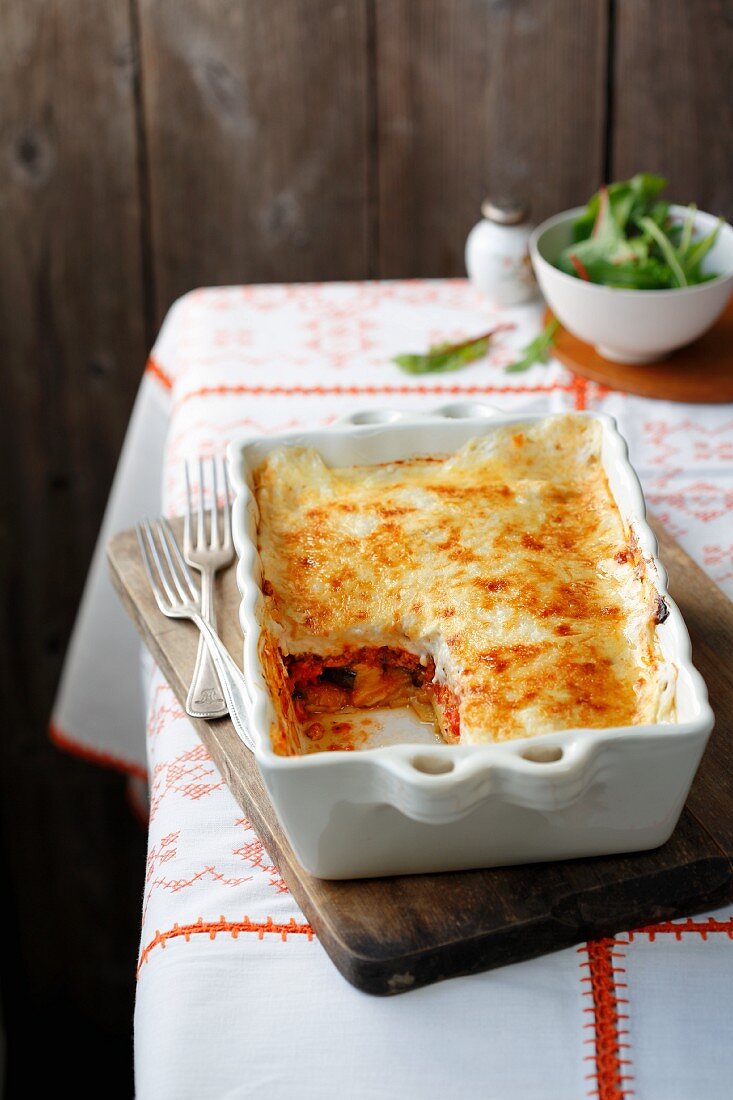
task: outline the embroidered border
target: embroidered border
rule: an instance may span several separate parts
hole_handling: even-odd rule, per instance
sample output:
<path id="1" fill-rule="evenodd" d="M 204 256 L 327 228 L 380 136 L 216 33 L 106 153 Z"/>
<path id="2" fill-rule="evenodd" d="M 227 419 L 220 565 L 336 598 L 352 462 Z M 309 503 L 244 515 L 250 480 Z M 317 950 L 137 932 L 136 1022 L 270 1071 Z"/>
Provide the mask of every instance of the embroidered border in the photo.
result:
<path id="1" fill-rule="evenodd" d="M 625 1084 L 634 1078 L 627 1072 L 631 1064 L 630 1058 L 622 1056 L 629 1048 L 627 1029 L 622 1026 L 628 1019 L 628 1015 L 619 1008 L 628 1004 L 627 998 L 618 996 L 618 989 L 626 989 L 626 983 L 617 981 L 617 975 L 625 975 L 625 970 L 616 961 L 624 958 L 624 952 L 618 949 L 628 941 L 605 938 L 589 942 L 578 949 L 578 953 L 585 956 L 580 966 L 588 971 L 580 981 L 589 984 L 583 995 L 592 998 L 592 1004 L 583 1010 L 593 1018 L 584 1027 L 593 1030 L 593 1036 L 583 1042 L 594 1045 L 594 1052 L 585 1057 L 585 1062 L 594 1062 L 595 1072 L 586 1075 L 587 1080 L 596 1084 L 587 1094 L 602 1100 L 621 1100 L 634 1094 Z"/>
<path id="2" fill-rule="evenodd" d="M 725 934 L 733 941 L 733 917 L 722 921 L 711 918 L 701 921 L 690 918 L 684 921 L 676 922 L 671 921 L 642 927 L 628 933 L 628 938 L 631 943 L 636 936 L 645 935 L 649 937 L 650 942 L 654 942 L 658 935 L 673 935 L 678 942 L 686 934 L 699 934 L 704 941 L 711 934 Z"/>
<path id="3" fill-rule="evenodd" d="M 592 997 L 592 1005 L 583 1010 L 592 1015 L 592 1019 L 585 1027 L 593 1029 L 593 1037 L 584 1041 L 594 1045 L 594 1053 L 585 1059 L 595 1063 L 595 1071 L 586 1078 L 595 1081 L 596 1085 L 588 1095 L 603 1100 L 622 1100 L 635 1094 L 625 1084 L 634 1080 L 629 1071 L 632 1062 L 629 1056 L 627 999 L 618 995 L 618 990 L 627 990 L 627 982 L 618 980 L 617 975 L 624 976 L 627 971 L 616 962 L 625 958 L 624 948 L 634 941 L 636 937 L 647 936 L 651 943 L 659 936 L 673 936 L 678 943 L 686 935 L 698 935 L 705 941 L 710 935 L 723 934 L 733 941 L 733 916 L 722 921 L 711 917 L 703 920 L 668 921 L 638 928 L 626 934 L 627 938 L 605 939 L 590 942 L 577 950 L 585 957 L 580 966 L 589 970 L 581 981 L 589 985 L 584 995 Z"/>
<path id="4" fill-rule="evenodd" d="M 159 946 L 164 949 L 168 941 L 182 936 L 189 943 L 192 936 L 206 934 L 211 941 L 221 932 L 229 933 L 235 940 L 241 932 L 255 933 L 261 942 L 268 933 L 278 933 L 282 941 L 286 942 L 289 935 L 305 935 L 310 942 L 315 937 L 310 923 L 297 923 L 293 917 L 286 923 L 276 923 L 269 917 L 264 921 L 252 921 L 246 916 L 240 921 L 229 921 L 222 915 L 218 921 L 205 921 L 200 917 L 195 923 L 182 925 L 174 924 L 172 928 L 160 933 L 158 929 L 154 937 L 141 952 L 137 969 L 138 974 L 154 949 Z"/>
<path id="5" fill-rule="evenodd" d="M 106 751 L 94 749 L 75 740 L 52 721 L 48 728 L 49 739 L 55 747 L 72 755 L 79 757 L 87 762 L 106 767 L 140 779 L 147 780 L 147 771 L 142 765 L 124 759 Z"/>
<path id="6" fill-rule="evenodd" d="M 155 377 L 165 389 L 172 390 L 173 386 L 173 380 L 151 356 L 146 363 L 145 372 Z"/>
<path id="7" fill-rule="evenodd" d="M 570 388 L 574 395 L 574 402 L 576 411 L 585 411 L 587 407 L 587 397 L 588 383 L 586 379 L 581 376 L 574 376 Z"/>
<path id="8" fill-rule="evenodd" d="M 191 400 L 213 396 L 247 395 L 252 396 L 360 396 L 421 395 L 462 395 L 469 396 L 497 394 L 548 394 L 558 392 L 576 395 L 576 408 L 585 408 L 585 380 L 576 379 L 567 383 L 560 382 L 545 384 L 512 386 L 508 385 L 376 385 L 288 386 L 278 385 L 274 386 L 235 384 L 224 384 L 200 387 L 182 394 L 176 403 L 174 411 Z M 578 404 L 578 394 L 582 390 L 582 404 Z"/>

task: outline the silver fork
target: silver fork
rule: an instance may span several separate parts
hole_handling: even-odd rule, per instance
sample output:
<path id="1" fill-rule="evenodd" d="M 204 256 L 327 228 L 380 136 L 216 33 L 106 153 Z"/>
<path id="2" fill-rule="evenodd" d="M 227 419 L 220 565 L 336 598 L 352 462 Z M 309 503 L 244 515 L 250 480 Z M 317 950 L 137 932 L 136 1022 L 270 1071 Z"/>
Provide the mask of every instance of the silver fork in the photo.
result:
<path id="1" fill-rule="evenodd" d="M 254 751 L 255 745 L 247 724 L 247 717 L 251 702 L 245 679 L 215 631 L 203 617 L 201 597 L 189 568 L 184 560 L 173 532 L 166 519 L 147 521 L 137 525 L 137 535 L 146 572 L 157 604 L 162 613 L 170 618 L 187 618 L 196 624 L 204 639 L 218 676 L 232 722 L 239 737 L 250 750 Z"/>
<path id="2" fill-rule="evenodd" d="M 212 494 L 209 512 L 209 531 L 208 536 L 204 505 L 205 467 L 202 458 L 198 459 L 198 492 L 196 533 L 194 542 L 190 470 L 188 460 L 185 465 L 187 508 L 184 523 L 184 556 L 187 563 L 201 572 L 201 614 L 215 631 L 217 626 L 214 599 L 214 577 L 217 571 L 231 563 L 234 555 L 231 532 L 231 516 L 226 465 L 223 466 L 224 500 L 221 535 L 219 528 L 217 505 L 218 490 L 217 461 L 213 456 L 210 463 Z M 208 719 L 225 716 L 227 710 L 217 676 L 206 645 L 202 637 L 199 644 L 193 675 L 186 702 L 187 713 L 193 717 Z"/>

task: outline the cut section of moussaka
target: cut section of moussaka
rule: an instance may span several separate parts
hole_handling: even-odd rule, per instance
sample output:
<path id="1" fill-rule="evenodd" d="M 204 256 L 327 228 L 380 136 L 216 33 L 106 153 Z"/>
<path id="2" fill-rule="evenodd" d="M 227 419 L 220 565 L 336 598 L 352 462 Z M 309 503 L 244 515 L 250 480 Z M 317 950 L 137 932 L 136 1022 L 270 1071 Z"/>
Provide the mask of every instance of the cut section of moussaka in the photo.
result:
<path id="1" fill-rule="evenodd" d="M 434 712 L 442 739 L 470 744 L 525 737 L 560 729 L 617 726 L 673 720 L 673 671 L 661 656 L 655 627 L 667 615 L 644 560 L 613 499 L 601 461 L 601 424 L 590 417 L 563 415 L 502 427 L 467 443 L 453 455 L 423 457 L 380 465 L 328 468 L 316 450 L 288 446 L 274 450 L 254 473 L 259 515 L 258 540 L 263 572 L 264 613 L 261 649 L 265 674 L 279 716 L 272 743 L 282 753 L 304 752 L 301 732 L 319 715 L 362 708 L 412 705 L 422 714 Z"/>

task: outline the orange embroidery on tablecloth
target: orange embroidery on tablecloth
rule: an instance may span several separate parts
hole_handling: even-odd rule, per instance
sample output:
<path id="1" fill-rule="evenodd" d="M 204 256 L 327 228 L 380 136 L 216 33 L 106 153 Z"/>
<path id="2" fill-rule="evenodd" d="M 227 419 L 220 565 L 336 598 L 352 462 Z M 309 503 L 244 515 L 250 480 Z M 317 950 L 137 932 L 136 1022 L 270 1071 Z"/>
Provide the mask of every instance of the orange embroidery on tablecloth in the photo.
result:
<path id="1" fill-rule="evenodd" d="M 733 419 L 715 426 L 698 422 L 688 417 L 676 423 L 661 419 L 650 420 L 643 423 L 648 465 L 659 468 L 648 482 L 646 494 L 657 512 L 662 508 L 675 511 L 701 523 L 711 523 L 726 517 L 733 507 L 733 493 L 723 485 L 702 479 L 713 463 L 726 464 L 733 455 L 733 446 L 730 436 Z M 697 472 L 703 476 L 694 481 L 690 480 Z"/>
<path id="2" fill-rule="evenodd" d="M 676 521 L 668 510 L 658 509 L 655 507 L 654 513 L 657 520 L 662 524 L 669 534 L 679 541 L 681 537 L 689 534 L 689 528 L 683 526 Z"/>
<path id="3" fill-rule="evenodd" d="M 172 893 L 178 893 L 191 886 L 204 880 L 210 880 L 224 886 L 235 887 L 251 881 L 253 875 L 228 877 L 216 869 L 215 865 L 209 865 L 195 872 L 188 878 L 177 878 L 167 879 L 160 877 L 150 881 L 150 895 L 155 887 L 159 887 Z"/>
<path id="4" fill-rule="evenodd" d="M 657 936 L 673 936 L 678 943 L 687 934 L 699 935 L 704 942 L 711 934 L 723 934 L 733 941 L 733 916 L 722 920 L 710 917 L 703 920 L 689 918 L 683 921 L 667 921 L 638 928 L 628 933 L 626 938 L 593 940 L 577 950 L 579 954 L 586 956 L 580 966 L 589 970 L 581 980 L 590 986 L 584 994 L 592 998 L 592 1005 L 583 1010 L 592 1015 L 592 1020 L 584 1026 L 593 1030 L 593 1036 L 584 1042 L 594 1045 L 594 1052 L 584 1060 L 595 1063 L 595 1073 L 590 1074 L 587 1079 L 596 1081 L 596 1087 L 587 1094 L 602 1100 L 622 1100 L 635 1094 L 625 1085 L 634 1078 L 628 1071 L 631 1061 L 627 1053 L 629 1049 L 626 1006 L 629 1000 L 618 992 L 626 990 L 626 982 L 618 979 L 627 973 L 617 962 L 626 958 L 623 949 L 637 937 L 644 935 L 653 943 Z"/>
<path id="5" fill-rule="evenodd" d="M 625 983 L 616 978 L 626 972 L 616 962 L 625 956 L 619 947 L 627 941 L 606 938 L 589 942 L 576 950 L 585 957 L 580 966 L 589 971 L 581 980 L 590 986 L 583 994 L 592 998 L 592 1004 L 583 1010 L 593 1018 L 585 1027 L 593 1029 L 594 1035 L 585 1042 L 594 1044 L 594 1052 L 584 1059 L 595 1064 L 595 1072 L 587 1075 L 586 1079 L 596 1083 L 587 1095 L 603 1100 L 621 1100 L 634 1094 L 625 1084 L 634 1079 L 628 1072 L 630 1058 L 622 1056 L 629 1046 L 627 1041 L 628 1031 L 622 1025 L 629 1018 L 619 1007 L 628 1004 L 626 998 L 618 996 L 618 990 L 627 988 Z"/>
<path id="6" fill-rule="evenodd" d="M 169 390 L 173 389 L 173 380 L 151 356 L 148 360 L 146 364 L 145 372 L 154 376 L 161 384 L 165 388 Z"/>
<path id="7" fill-rule="evenodd" d="M 134 777 L 147 780 L 147 770 L 141 765 L 124 759 L 106 751 L 93 748 L 77 741 L 65 731 L 52 721 L 48 726 L 49 740 L 58 748 L 91 763 L 113 769 Z"/>
<path id="8" fill-rule="evenodd" d="M 222 916 L 218 921 L 204 921 L 202 917 L 192 924 L 181 925 L 177 923 L 170 929 L 163 932 L 157 930 L 154 937 L 141 952 L 137 969 L 138 974 L 154 949 L 159 946 L 163 949 L 169 940 L 182 936 L 188 943 L 192 935 L 208 935 L 210 940 L 214 940 L 219 932 L 230 933 L 235 940 L 240 933 L 257 933 L 258 940 L 262 941 L 266 934 L 277 933 L 284 943 L 290 934 L 305 935 L 310 942 L 314 936 L 313 928 L 308 923 L 297 923 L 293 917 L 288 923 L 276 923 L 269 917 L 264 921 L 251 921 L 247 915 L 240 921 L 228 921 Z"/>
<path id="9" fill-rule="evenodd" d="M 707 544 L 703 546 L 703 560 L 705 565 L 712 566 L 724 565 L 729 563 L 733 566 L 733 543 L 729 543 L 726 547 L 721 544 Z"/>
<path id="10" fill-rule="evenodd" d="M 657 449 L 658 453 L 648 458 L 651 465 L 667 465 L 675 455 L 680 455 L 680 469 L 689 468 L 690 462 L 698 462 L 708 465 L 713 462 L 727 463 L 733 459 L 733 420 L 728 420 L 716 425 L 700 422 L 688 417 L 675 423 L 662 419 L 647 420 L 643 425 L 646 442 Z"/>
<path id="11" fill-rule="evenodd" d="M 241 326 L 234 330 L 224 328 L 220 328 L 214 331 L 212 335 L 211 341 L 214 346 L 219 349 L 230 349 L 234 344 L 238 347 L 249 347 L 253 343 L 254 333 L 252 329 Z"/>
<path id="12" fill-rule="evenodd" d="M 176 830 L 160 838 L 158 843 L 149 848 L 146 863 L 146 882 L 150 882 L 153 874 L 158 867 L 174 858 L 177 854 L 176 846 L 180 837 L 180 830 Z"/>
<path id="13" fill-rule="evenodd" d="M 211 883 L 230 888 L 237 888 L 254 879 L 252 875 L 238 875 L 228 876 L 218 870 L 215 864 L 209 864 L 191 873 L 186 877 L 165 877 L 162 872 L 163 866 L 177 858 L 180 830 L 166 835 L 160 839 L 159 844 L 153 846 L 149 851 L 147 859 L 142 924 L 144 929 L 153 894 L 159 889 L 172 894 L 178 894 L 202 882 Z"/>
<path id="14" fill-rule="evenodd" d="M 262 842 L 256 834 L 250 820 L 246 818 L 238 818 L 235 823 L 253 834 L 253 840 L 245 844 L 241 847 L 233 850 L 233 854 L 248 862 L 250 866 L 263 872 L 269 879 L 269 883 L 279 893 L 289 893 L 289 889 L 275 864 L 273 864 Z"/>
<path id="15" fill-rule="evenodd" d="M 291 416 L 273 423 L 267 423 L 248 416 L 219 421 L 215 424 L 205 415 L 179 426 L 173 424 L 168 440 L 164 476 L 166 508 L 169 515 L 180 514 L 181 508 L 185 507 L 185 487 L 179 474 L 186 456 L 190 456 L 193 439 L 196 443 L 196 453 L 204 457 L 225 457 L 226 442 L 247 429 L 263 434 L 285 431 L 306 426 L 305 421 Z M 333 422 L 337 413 L 314 422 L 320 424 Z"/>
<path id="16" fill-rule="evenodd" d="M 180 835 L 180 829 L 161 837 L 158 843 L 153 843 L 148 850 L 146 862 L 145 884 L 146 888 L 143 904 L 142 919 L 142 924 L 144 928 L 151 899 L 157 884 L 153 877 L 163 865 L 176 858 L 177 854 L 177 846 Z"/>
<path id="17" fill-rule="evenodd" d="M 705 565 L 715 581 L 720 585 L 733 579 L 733 542 L 725 546 L 721 544 L 714 545 L 710 544 L 703 547 L 703 560 Z"/>
<path id="18" fill-rule="evenodd" d="M 393 395 L 460 395 L 473 396 L 483 394 L 548 394 L 557 392 L 576 393 L 576 408 L 577 404 L 577 386 L 573 383 L 556 382 L 548 384 L 524 385 L 378 385 L 280 386 L 233 384 L 224 384 L 200 387 L 183 394 L 176 403 L 176 409 L 190 400 L 212 396 L 248 395 L 253 396 L 366 396 Z"/>
<path id="19" fill-rule="evenodd" d="M 150 806 L 150 822 L 155 819 L 162 800 L 172 792 L 191 801 L 196 801 L 225 787 L 225 780 L 218 771 L 204 745 L 199 742 L 191 748 L 184 751 L 170 761 L 164 761 L 156 765 L 151 783 Z"/>
<path id="20" fill-rule="evenodd" d="M 628 933 L 629 941 L 633 941 L 635 936 L 646 935 L 652 943 L 658 935 L 673 935 L 678 942 L 685 934 L 697 934 L 705 941 L 710 934 L 725 934 L 733 941 L 733 916 L 722 921 L 712 918 L 697 920 L 690 918 L 679 922 L 669 921 L 638 928 Z"/>
<path id="21" fill-rule="evenodd" d="M 164 682 L 156 685 L 153 700 L 148 710 L 147 733 L 149 738 L 154 738 L 164 731 L 169 721 L 173 721 L 186 718 L 186 713 L 174 695 L 169 685 Z"/>
<path id="22" fill-rule="evenodd" d="M 377 341 L 372 338 L 373 331 L 376 327 L 376 321 L 368 317 L 356 317 L 352 302 L 340 307 L 331 303 L 327 309 L 315 316 L 301 322 L 301 327 L 306 330 L 303 339 L 303 345 L 318 355 L 323 364 L 333 368 L 340 369 L 346 367 L 356 354 L 365 352 L 377 347 Z M 362 306 L 360 312 L 366 308 Z"/>
<path id="23" fill-rule="evenodd" d="M 657 512 L 657 505 L 671 507 L 697 521 L 703 523 L 708 523 L 726 517 L 733 512 L 733 489 L 723 489 L 707 481 L 697 481 L 671 492 L 657 491 L 667 489 L 665 485 L 649 488 L 646 493 L 647 500 L 652 501 Z M 664 476 L 667 481 L 681 472 L 676 470 L 671 470 Z"/>
<path id="24" fill-rule="evenodd" d="M 588 383 L 586 379 L 580 376 L 574 376 L 572 384 L 572 388 L 574 395 L 575 409 L 578 411 L 584 411 L 587 407 L 587 397 Z"/>

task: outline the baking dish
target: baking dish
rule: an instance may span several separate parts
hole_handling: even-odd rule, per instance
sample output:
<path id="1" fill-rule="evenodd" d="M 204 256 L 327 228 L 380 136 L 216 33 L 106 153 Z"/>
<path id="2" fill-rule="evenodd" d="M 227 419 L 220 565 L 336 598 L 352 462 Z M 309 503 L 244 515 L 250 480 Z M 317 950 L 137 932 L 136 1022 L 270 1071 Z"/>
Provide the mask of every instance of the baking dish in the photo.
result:
<path id="1" fill-rule="evenodd" d="M 244 649 L 244 670 L 253 699 L 248 722 L 256 744 L 256 759 L 280 822 L 299 861 L 314 876 L 333 879 L 453 870 L 642 850 L 660 846 L 673 831 L 714 722 L 703 680 L 692 665 L 689 636 L 675 602 L 667 595 L 665 571 L 656 559 L 657 541 L 646 522 L 642 489 L 629 463 L 626 445 L 611 417 L 592 413 L 573 414 L 596 419 L 602 427 L 602 463 L 622 518 L 633 532 L 670 614 L 657 628 L 662 655 L 676 666 L 676 723 L 597 729 L 571 729 L 513 741 L 478 745 L 392 744 L 357 752 L 334 752 L 301 756 L 278 756 L 270 744 L 269 730 L 276 717 L 260 663 L 262 601 L 260 564 L 257 549 L 257 507 L 252 491 L 252 473 L 275 446 L 290 445 L 314 447 L 329 465 L 344 466 L 387 462 L 429 454 L 450 454 L 470 439 L 492 432 L 498 426 L 542 420 L 541 416 L 501 414 L 487 406 L 471 403 L 447 405 L 421 415 L 382 408 L 356 412 L 327 428 L 236 440 L 227 450 L 231 478 L 236 491 L 233 520 Z"/>

